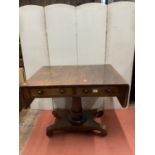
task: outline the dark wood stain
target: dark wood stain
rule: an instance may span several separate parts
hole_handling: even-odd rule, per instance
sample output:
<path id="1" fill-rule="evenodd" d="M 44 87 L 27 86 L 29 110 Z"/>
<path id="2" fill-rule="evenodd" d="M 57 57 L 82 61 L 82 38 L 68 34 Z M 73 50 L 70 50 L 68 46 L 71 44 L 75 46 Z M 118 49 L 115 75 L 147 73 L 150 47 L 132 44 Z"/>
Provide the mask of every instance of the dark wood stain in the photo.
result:
<path id="1" fill-rule="evenodd" d="M 51 137 L 55 131 L 59 131 L 63 130 L 68 131 L 72 130 L 87 131 L 98 131 L 100 135 L 104 136 L 108 134 L 105 126 L 102 126 L 96 122 L 93 118 L 99 116 L 103 114 L 103 112 L 99 115 L 101 113 L 96 110 L 87 110 L 83 111 L 81 101 L 81 97 L 99 97 L 110 96 L 108 97 L 116 96 L 124 108 L 127 104 L 127 99 L 129 90 L 129 86 L 125 80 L 121 76 L 111 65 L 107 64 L 105 65 L 94 65 L 72 66 L 47 66 L 43 67 L 36 72 L 33 76 L 24 83 L 21 87 L 24 99 L 27 101 L 25 107 L 29 107 L 31 101 L 35 98 L 68 97 L 72 97 L 72 105 L 69 111 L 65 109 L 60 109 L 54 110 L 53 114 L 56 118 L 55 123 L 49 126 L 46 131 L 47 136 Z"/>
<path id="2" fill-rule="evenodd" d="M 121 76 L 110 64 L 105 64 L 107 65 L 90 65 L 70 66 L 45 66 L 38 70 L 25 84 L 25 86 L 62 86 L 92 86 L 111 85 L 115 85 L 128 84 Z"/>
<path id="3" fill-rule="evenodd" d="M 111 65 L 107 64 L 105 65 L 96 65 L 74 66 L 47 66 L 43 67 L 40 69 L 29 79 L 21 86 L 24 92 L 23 94 L 25 98 L 31 100 L 36 97 L 42 98 L 47 97 L 103 97 L 107 96 L 111 97 L 114 96 L 118 97 L 119 101 L 120 101 L 122 106 L 125 107 L 127 103 L 127 98 L 129 89 L 129 85 L 128 84 L 121 76 Z"/>

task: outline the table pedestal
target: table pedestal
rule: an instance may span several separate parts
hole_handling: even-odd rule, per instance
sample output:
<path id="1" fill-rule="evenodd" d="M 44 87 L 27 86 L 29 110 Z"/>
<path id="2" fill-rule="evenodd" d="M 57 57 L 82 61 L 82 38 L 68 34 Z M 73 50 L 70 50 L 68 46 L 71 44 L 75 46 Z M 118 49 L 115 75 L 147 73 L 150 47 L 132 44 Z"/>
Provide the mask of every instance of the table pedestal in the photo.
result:
<path id="1" fill-rule="evenodd" d="M 81 98 L 79 97 L 73 97 L 72 100 L 72 105 L 71 110 L 59 109 L 58 108 L 55 112 L 54 110 L 53 113 L 56 118 L 55 123 L 47 127 L 46 133 L 48 137 L 51 137 L 55 131 L 80 131 L 93 132 L 100 135 L 105 136 L 107 133 L 106 128 L 105 126 L 98 123 L 94 120 L 94 117 L 97 117 L 102 115 L 102 111 L 97 112 L 97 110 L 84 110 L 82 109 Z"/>

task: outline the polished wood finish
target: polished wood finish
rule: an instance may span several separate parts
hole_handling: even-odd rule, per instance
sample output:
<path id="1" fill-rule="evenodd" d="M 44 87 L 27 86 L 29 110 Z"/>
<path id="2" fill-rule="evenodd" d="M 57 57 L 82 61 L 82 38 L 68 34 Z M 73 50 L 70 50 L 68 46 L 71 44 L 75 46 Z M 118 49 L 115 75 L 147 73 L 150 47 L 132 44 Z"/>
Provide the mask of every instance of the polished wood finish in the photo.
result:
<path id="1" fill-rule="evenodd" d="M 125 107 L 127 103 L 127 99 L 129 86 L 128 84 L 121 76 L 111 65 L 107 64 L 108 65 L 95 65 L 73 66 L 47 66 L 43 67 L 36 72 L 38 73 L 35 74 L 21 86 L 24 87 L 28 88 L 30 87 L 32 89 L 24 89 L 24 93 L 26 98 L 30 98 L 41 97 L 39 98 L 48 97 L 82 97 L 80 96 L 87 97 L 108 97 L 117 96 L 118 100 L 120 101 L 122 106 Z"/>
<path id="2" fill-rule="evenodd" d="M 56 97 L 66 97 L 73 96 L 73 92 L 71 88 L 32 88 L 30 91 L 31 96 L 36 97 L 47 97 L 51 96 Z"/>
<path id="3" fill-rule="evenodd" d="M 112 85 L 110 86 L 119 85 L 128 85 L 128 84 L 121 76 L 110 64 L 105 64 L 107 65 L 91 65 L 69 66 L 45 66 L 38 70 L 25 84 L 25 86 L 40 86 L 55 86 L 53 87 L 60 86 L 65 86 L 63 87 L 70 86 L 95 86 L 93 87 L 105 85 L 107 86 Z"/>
<path id="4" fill-rule="evenodd" d="M 22 90 L 24 98 L 28 101 L 24 107 L 29 107 L 29 102 L 35 98 L 54 97 L 72 97 L 72 106 L 70 110 L 59 109 L 53 113 L 56 117 L 55 124 L 47 128 L 47 134 L 50 138 L 54 131 L 65 130 L 73 130 L 77 129 L 81 131 L 92 131 L 96 130 L 102 135 L 106 135 L 107 133 L 105 126 L 100 125 L 93 120 L 94 117 L 102 115 L 102 110 L 98 114 L 96 110 L 83 110 L 81 103 L 81 97 L 111 97 L 116 96 L 124 108 L 127 104 L 127 100 L 129 88 L 128 84 L 114 68 L 111 65 L 107 64 L 105 65 L 94 65 L 72 66 L 45 66 L 40 69 L 28 80 L 22 85 Z"/>

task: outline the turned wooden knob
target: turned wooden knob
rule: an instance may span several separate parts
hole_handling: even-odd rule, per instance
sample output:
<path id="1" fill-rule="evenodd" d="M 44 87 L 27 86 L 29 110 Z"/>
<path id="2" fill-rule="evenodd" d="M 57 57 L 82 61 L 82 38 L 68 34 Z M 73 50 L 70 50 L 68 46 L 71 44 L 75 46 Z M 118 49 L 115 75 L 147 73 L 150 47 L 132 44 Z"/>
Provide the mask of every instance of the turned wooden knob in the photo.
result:
<path id="1" fill-rule="evenodd" d="M 111 93 L 111 89 L 109 88 L 107 88 L 106 91 L 107 93 Z"/>
<path id="2" fill-rule="evenodd" d="M 39 90 L 36 92 L 40 95 L 42 95 L 44 93 L 43 90 Z"/>
<path id="3" fill-rule="evenodd" d="M 60 93 L 63 94 L 65 93 L 65 90 L 64 89 L 60 89 Z"/>
<path id="4" fill-rule="evenodd" d="M 86 95 L 89 91 L 88 89 L 83 89 L 83 91 Z"/>

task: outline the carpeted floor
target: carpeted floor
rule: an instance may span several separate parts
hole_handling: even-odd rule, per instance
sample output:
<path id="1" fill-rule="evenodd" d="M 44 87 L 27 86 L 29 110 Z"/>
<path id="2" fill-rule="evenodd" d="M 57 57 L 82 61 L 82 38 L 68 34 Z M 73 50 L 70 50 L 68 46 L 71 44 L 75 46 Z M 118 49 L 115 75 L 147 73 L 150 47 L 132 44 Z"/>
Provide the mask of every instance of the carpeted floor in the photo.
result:
<path id="1" fill-rule="evenodd" d="M 98 121 L 106 125 L 108 130 L 108 134 L 106 137 L 102 137 L 95 135 L 91 134 L 77 133 L 64 133 L 54 134 L 53 137 L 49 138 L 46 135 L 46 127 L 54 122 L 54 118 L 51 113 L 51 111 L 40 111 L 39 117 L 33 129 L 30 137 L 22 152 L 22 155 L 134 155 L 134 108 L 133 108 L 118 110 L 105 110 L 105 114 L 102 118 L 98 118 L 97 122 Z"/>

